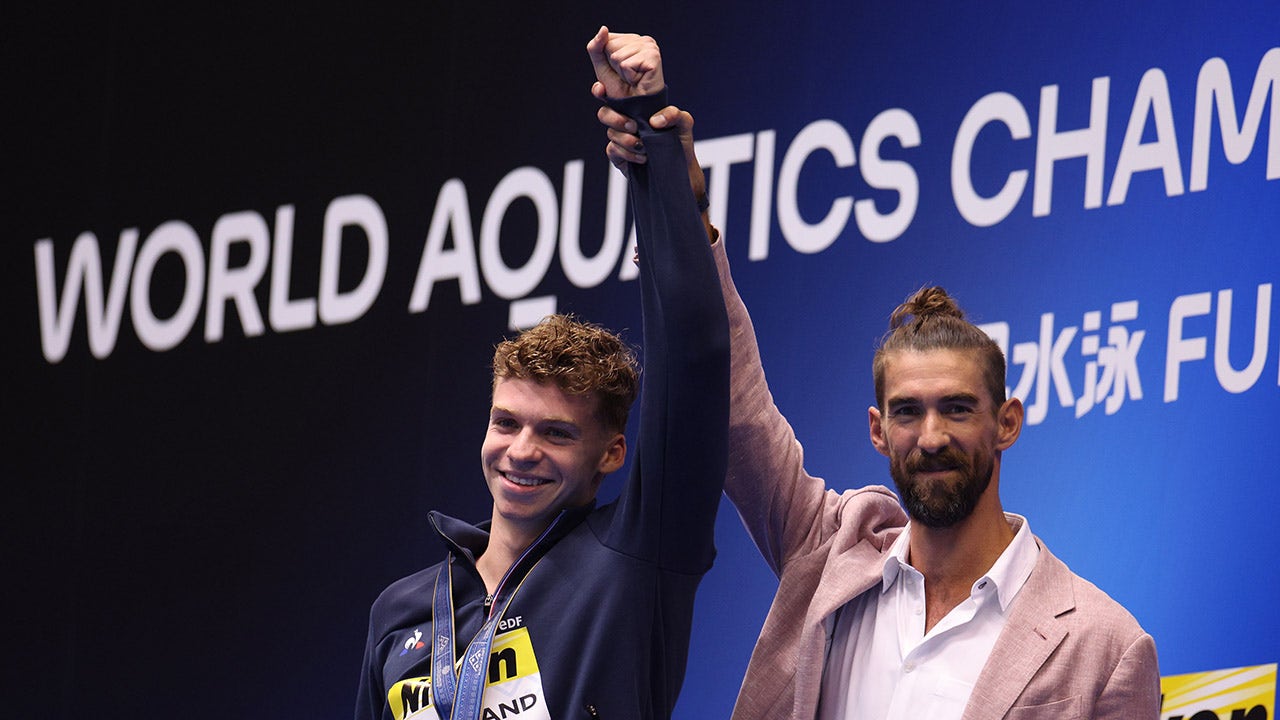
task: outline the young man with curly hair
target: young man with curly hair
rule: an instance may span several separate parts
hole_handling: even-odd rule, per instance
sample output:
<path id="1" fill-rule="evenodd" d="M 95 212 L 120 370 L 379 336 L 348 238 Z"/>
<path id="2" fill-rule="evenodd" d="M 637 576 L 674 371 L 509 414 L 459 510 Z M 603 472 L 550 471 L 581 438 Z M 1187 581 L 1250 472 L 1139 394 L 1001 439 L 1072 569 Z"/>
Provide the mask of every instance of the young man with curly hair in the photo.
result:
<path id="1" fill-rule="evenodd" d="M 645 374 L 635 460 L 617 501 L 597 507 L 594 499 L 604 476 L 622 467 L 628 451 L 624 430 L 638 382 L 634 356 L 616 336 L 595 326 L 557 315 L 499 345 L 494 356 L 492 406 L 481 454 L 482 473 L 494 501 L 490 520 L 477 526 L 433 512 L 428 517 L 444 546 L 444 560 L 391 585 L 373 604 L 355 717 L 361 719 L 436 718 L 458 720 L 505 717 L 533 720 L 669 718 L 684 676 L 696 586 L 713 562 L 714 517 L 722 491 L 726 458 L 728 371 L 727 322 L 709 246 L 670 241 L 703 230 L 687 182 L 677 215 L 637 212 Z M 588 46 L 599 82 L 613 99 L 643 98 L 632 110 L 641 119 L 660 107 L 648 100 L 665 89 L 655 44 L 617 58 L 606 49 L 604 29 Z M 630 178 L 633 201 L 672 181 L 639 168 Z M 650 154 L 684 158 L 677 134 L 658 132 L 649 139 Z"/>

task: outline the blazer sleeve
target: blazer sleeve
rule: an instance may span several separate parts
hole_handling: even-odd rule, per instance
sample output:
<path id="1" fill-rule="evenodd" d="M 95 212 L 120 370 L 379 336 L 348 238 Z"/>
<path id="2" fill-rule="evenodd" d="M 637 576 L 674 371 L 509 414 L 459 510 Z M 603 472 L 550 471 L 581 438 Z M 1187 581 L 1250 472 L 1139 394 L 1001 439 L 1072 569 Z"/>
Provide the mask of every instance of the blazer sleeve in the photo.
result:
<path id="1" fill-rule="evenodd" d="M 733 281 L 722 242 L 715 243 L 714 252 L 729 323 L 731 355 L 728 469 L 725 490 L 765 560 L 779 577 L 790 560 L 824 545 L 843 525 L 847 538 L 868 538 L 905 523 L 905 516 L 891 491 L 878 485 L 839 493 L 827 489 L 825 481 L 805 471 L 803 449 L 788 422 L 776 406 L 766 380 L 751 319 Z"/>
<path id="2" fill-rule="evenodd" d="M 1094 717 L 1100 720 L 1156 720 L 1160 717 L 1161 707 L 1160 679 L 1155 644 L 1151 635 L 1143 632 L 1125 651 L 1096 702 Z"/>

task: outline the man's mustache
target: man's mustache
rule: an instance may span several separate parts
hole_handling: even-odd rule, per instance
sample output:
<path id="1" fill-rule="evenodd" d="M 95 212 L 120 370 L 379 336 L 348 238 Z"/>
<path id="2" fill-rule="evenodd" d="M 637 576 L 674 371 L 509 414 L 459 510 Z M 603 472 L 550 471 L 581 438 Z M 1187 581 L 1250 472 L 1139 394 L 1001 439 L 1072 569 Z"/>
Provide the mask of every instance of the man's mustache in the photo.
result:
<path id="1" fill-rule="evenodd" d="M 904 468 L 909 472 L 932 472 L 950 470 L 967 470 L 969 466 L 968 459 L 961 453 L 952 448 L 946 448 L 936 453 L 926 453 L 917 451 L 908 458 Z"/>

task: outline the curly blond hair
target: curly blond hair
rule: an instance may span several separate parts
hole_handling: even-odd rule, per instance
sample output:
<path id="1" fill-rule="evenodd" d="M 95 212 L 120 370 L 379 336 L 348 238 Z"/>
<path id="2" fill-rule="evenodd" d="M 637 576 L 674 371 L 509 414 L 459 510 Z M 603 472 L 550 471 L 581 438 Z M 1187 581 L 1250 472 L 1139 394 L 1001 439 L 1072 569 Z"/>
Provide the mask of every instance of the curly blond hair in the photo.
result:
<path id="1" fill-rule="evenodd" d="M 942 287 L 921 288 L 895 309 L 890 318 L 890 329 L 882 339 L 873 359 L 873 373 L 877 406 L 884 410 L 884 378 L 888 354 L 904 351 L 924 352 L 934 350 L 956 350 L 974 352 L 980 363 L 984 382 L 997 408 L 1006 400 L 1006 364 L 1004 356 L 999 347 L 988 335 L 966 319 L 965 313 Z"/>
<path id="2" fill-rule="evenodd" d="M 566 393 L 573 395 L 594 395 L 599 399 L 599 417 L 611 431 L 625 431 L 628 414 L 638 392 L 639 368 L 635 352 L 615 334 L 597 325 L 579 320 L 571 315 L 557 314 L 550 316 L 511 339 L 505 340 L 496 346 L 493 361 L 493 385 L 504 379 L 530 379 L 540 383 L 553 382 Z"/>

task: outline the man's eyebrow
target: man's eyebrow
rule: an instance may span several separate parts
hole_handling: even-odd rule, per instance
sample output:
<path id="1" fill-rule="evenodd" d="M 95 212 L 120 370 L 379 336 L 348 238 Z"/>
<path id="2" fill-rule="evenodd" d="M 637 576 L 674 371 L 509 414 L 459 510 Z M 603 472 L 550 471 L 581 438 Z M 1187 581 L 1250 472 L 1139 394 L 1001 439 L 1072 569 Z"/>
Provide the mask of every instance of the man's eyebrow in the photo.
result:
<path id="1" fill-rule="evenodd" d="M 577 427 L 576 421 L 568 417 L 550 416 L 539 418 L 534 422 L 545 423 L 551 423 L 573 427 Z M 500 414 L 514 416 L 518 416 L 518 413 L 497 404 L 491 406 L 490 415 Z"/>
<path id="2" fill-rule="evenodd" d="M 968 403 L 977 404 L 981 402 L 980 397 L 974 393 L 964 392 L 945 395 L 938 401 L 941 403 Z M 886 407 L 890 408 L 914 404 L 921 404 L 921 400 L 914 396 L 896 396 L 886 400 Z"/>

